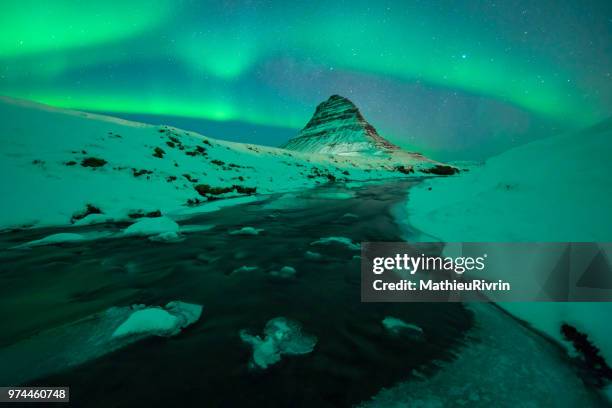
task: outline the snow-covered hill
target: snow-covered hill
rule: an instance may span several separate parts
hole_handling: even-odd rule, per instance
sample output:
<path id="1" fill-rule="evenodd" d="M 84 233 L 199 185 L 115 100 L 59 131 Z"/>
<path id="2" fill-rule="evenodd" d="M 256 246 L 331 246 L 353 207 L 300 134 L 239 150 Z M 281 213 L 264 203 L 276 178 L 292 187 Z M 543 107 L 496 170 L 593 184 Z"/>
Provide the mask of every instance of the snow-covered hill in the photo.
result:
<path id="1" fill-rule="evenodd" d="M 612 119 L 597 126 L 581 132 L 541 140 L 510 150 L 490 159 L 482 166 L 474 166 L 469 171 L 451 179 L 436 179 L 411 190 L 409 203 L 410 221 L 416 227 L 446 242 L 534 242 L 606 242 L 612 238 L 612 183 L 609 178 L 612 173 Z"/>
<path id="2" fill-rule="evenodd" d="M 329 156 L 286 151 L 282 149 L 227 142 L 210 138 L 191 132 L 165 126 L 160 127 L 92 114 L 58 109 L 25 101 L 0 97 L 0 229 L 126 219 L 163 214 L 214 199 L 312 187 L 318 184 L 342 180 L 363 180 L 405 176 L 406 170 L 426 170 L 440 164 L 418 156 L 400 159 Z"/>
<path id="3" fill-rule="evenodd" d="M 409 223 L 431 237 L 448 242 L 612 242 L 612 236 L 612 160 L 612 119 L 581 132 L 537 141 L 506 152 L 487 161 L 484 166 L 478 167 L 451 179 L 433 179 L 419 185 L 410 191 L 408 205 Z M 608 322 L 612 307 L 612 303 L 515 303 L 503 303 L 505 309 L 570 347 L 561 333 L 561 325 L 566 322 L 588 335 L 590 341 L 600 348 L 608 363 L 612 365 L 612 338 Z"/>

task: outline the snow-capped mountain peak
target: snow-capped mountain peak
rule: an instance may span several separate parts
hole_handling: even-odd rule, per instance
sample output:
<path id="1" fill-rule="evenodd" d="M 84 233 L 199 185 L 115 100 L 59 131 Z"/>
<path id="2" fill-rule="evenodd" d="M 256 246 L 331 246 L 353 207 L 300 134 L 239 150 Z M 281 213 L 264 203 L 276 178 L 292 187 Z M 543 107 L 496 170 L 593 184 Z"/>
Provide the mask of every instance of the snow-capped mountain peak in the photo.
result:
<path id="1" fill-rule="evenodd" d="M 313 153 L 348 155 L 373 155 L 399 150 L 399 147 L 391 143 L 379 135 L 376 130 L 363 116 L 357 107 L 347 98 L 337 95 L 332 95 L 329 99 L 319 104 L 310 120 L 295 138 L 290 139 L 283 147 L 287 149 Z"/>

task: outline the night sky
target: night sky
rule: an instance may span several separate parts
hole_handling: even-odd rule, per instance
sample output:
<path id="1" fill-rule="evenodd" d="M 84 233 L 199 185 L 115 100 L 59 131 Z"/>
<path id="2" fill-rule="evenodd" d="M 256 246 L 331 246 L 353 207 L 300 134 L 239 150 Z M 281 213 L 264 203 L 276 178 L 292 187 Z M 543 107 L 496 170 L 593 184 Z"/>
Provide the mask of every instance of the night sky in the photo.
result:
<path id="1" fill-rule="evenodd" d="M 0 94 L 34 100 L 57 106 L 110 113 L 119 116 L 172 124 L 202 132 L 212 137 L 275 145 L 294 135 L 307 122 L 316 105 L 333 93 L 352 99 L 381 134 L 399 145 L 443 159 L 480 159 L 534 139 L 587 126 L 612 116 L 612 1 L 445 1 L 294 1 L 255 2 L 245 1 L 106 0 L 100 2 L 3 0 L 0 15 Z"/>

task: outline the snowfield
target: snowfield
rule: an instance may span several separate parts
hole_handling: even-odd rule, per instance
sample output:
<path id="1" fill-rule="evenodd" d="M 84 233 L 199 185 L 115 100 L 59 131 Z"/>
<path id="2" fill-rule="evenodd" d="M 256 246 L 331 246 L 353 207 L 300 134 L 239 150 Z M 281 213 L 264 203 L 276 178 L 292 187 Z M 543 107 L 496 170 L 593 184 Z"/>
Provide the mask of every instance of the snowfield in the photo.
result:
<path id="1" fill-rule="evenodd" d="M 606 242 L 612 238 L 612 183 L 610 179 L 612 172 L 612 120 L 595 127 L 576 134 L 570 134 L 538 141 L 510 150 L 488 160 L 484 166 L 477 167 L 452 178 L 432 180 L 421 184 L 410 190 L 408 205 L 411 224 L 437 240 L 453 242 Z"/>
<path id="2" fill-rule="evenodd" d="M 0 194 L 2 198 L 0 210 L 0 229 L 64 225 L 78 223 L 115 221 L 157 216 L 182 210 L 215 199 L 302 189 L 337 180 L 366 180 L 405 176 L 406 168 L 425 171 L 440 164 L 418 156 L 367 158 L 309 154 L 274 148 L 220 141 L 191 132 L 164 126 L 155 126 L 87 113 L 57 109 L 35 103 L 0 97 Z"/>
<path id="3" fill-rule="evenodd" d="M 578 133 L 565 135 L 534 142 L 506 152 L 487 161 L 485 165 L 450 179 L 432 179 L 410 190 L 408 202 L 409 224 L 423 232 L 422 241 L 438 240 L 447 242 L 612 242 L 612 160 L 612 119 L 599 125 Z M 587 334 L 594 345 L 600 348 L 608 363 L 612 365 L 612 338 L 610 334 L 609 317 L 612 313 L 612 303 L 504 303 L 500 305 L 513 314 L 562 343 L 571 351 L 572 347 L 563 337 L 560 330 L 562 323 L 568 323 Z"/>

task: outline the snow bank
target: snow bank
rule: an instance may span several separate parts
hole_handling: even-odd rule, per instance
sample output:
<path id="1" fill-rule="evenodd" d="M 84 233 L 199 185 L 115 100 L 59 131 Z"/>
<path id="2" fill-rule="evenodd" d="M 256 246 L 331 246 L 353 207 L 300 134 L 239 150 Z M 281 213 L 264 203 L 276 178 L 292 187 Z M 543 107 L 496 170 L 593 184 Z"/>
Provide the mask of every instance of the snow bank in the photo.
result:
<path id="1" fill-rule="evenodd" d="M 252 364 L 263 369 L 280 361 L 282 355 L 295 355 L 306 354 L 312 352 L 315 346 L 317 341 L 316 337 L 302 332 L 301 326 L 298 322 L 282 317 L 278 317 L 268 321 L 264 329 L 264 338 L 250 334 L 243 329 L 240 333 L 240 338 L 253 347 Z"/>
<path id="2" fill-rule="evenodd" d="M 608 242 L 612 235 L 612 218 L 609 213 L 612 206 L 612 184 L 609 179 L 612 174 L 612 162 L 609 157 L 612 150 L 612 121 L 604 126 L 579 133 L 534 142 L 506 152 L 487 161 L 485 165 L 458 176 L 432 179 L 411 189 L 408 204 L 411 224 L 425 233 L 445 242 L 531 242 L 535 241 L 560 242 Z"/>
<path id="3" fill-rule="evenodd" d="M 38 246 L 50 245 L 66 243 L 71 243 L 94 240 L 113 236 L 113 234 L 109 232 L 92 232 L 77 234 L 79 233 L 59 233 L 50 235 L 40 239 L 27 242 L 14 247 L 11 249 L 26 249 Z"/>
<path id="4" fill-rule="evenodd" d="M 178 242 L 182 240 L 180 233 L 180 226 L 174 221 L 167 217 L 161 216 L 163 217 L 147 218 L 142 218 L 122 231 L 124 236 L 148 236 L 150 241 L 165 242 Z"/>
<path id="5" fill-rule="evenodd" d="M 31 241 L 14 248 L 26 248 L 38 246 L 54 244 L 59 243 L 67 243 L 80 241 L 84 241 L 85 237 L 81 234 L 73 233 L 56 233 L 58 234 L 53 234 L 38 240 Z"/>
<path id="6" fill-rule="evenodd" d="M 534 142 L 493 157 L 483 166 L 451 178 L 430 180 L 410 189 L 408 205 L 409 223 L 424 233 L 423 240 L 438 240 L 449 242 L 610 242 L 612 238 L 612 184 L 609 179 L 612 174 L 612 120 L 582 132 Z M 612 339 L 608 322 L 612 309 L 612 303 L 502 303 L 502 307 L 567 346 L 572 347 L 561 337 L 560 325 L 567 322 L 587 334 L 593 343 L 600 348 L 608 363 L 612 363 Z"/>
<path id="7" fill-rule="evenodd" d="M 178 233 L 180 228 L 178 224 L 169 218 L 165 217 L 157 217 L 155 218 L 142 218 L 133 224 L 126 228 L 123 232 L 124 235 L 143 235 L 141 236 L 155 235 L 170 232 Z"/>

